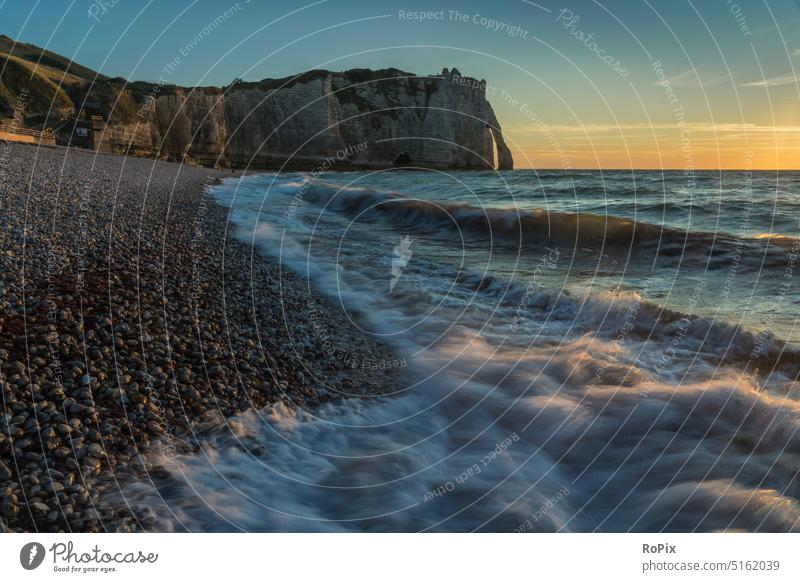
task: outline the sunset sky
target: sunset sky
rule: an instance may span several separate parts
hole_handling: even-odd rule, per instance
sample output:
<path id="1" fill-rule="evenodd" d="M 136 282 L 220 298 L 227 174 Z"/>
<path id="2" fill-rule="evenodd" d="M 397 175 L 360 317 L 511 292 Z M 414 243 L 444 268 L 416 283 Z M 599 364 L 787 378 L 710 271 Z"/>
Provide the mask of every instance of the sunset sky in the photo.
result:
<path id="1" fill-rule="evenodd" d="M 800 3 L 796 0 L 602 0 L 531 1 L 521 0 L 443 2 L 411 0 L 405 2 L 332 0 L 317 2 L 200 0 L 175 3 L 120 0 L 93 3 L 61 0 L 3 3 L 0 33 L 48 48 L 109 75 L 139 80 L 156 80 L 165 65 L 181 55 L 180 64 L 170 75 L 169 82 L 184 85 L 223 85 L 238 77 L 250 80 L 291 75 L 312 68 L 394 67 L 420 74 L 438 74 L 443 67 L 456 67 L 465 75 L 486 79 L 490 97 L 519 168 L 713 168 L 800 169 Z M 422 21 L 414 11 L 430 11 Z"/>

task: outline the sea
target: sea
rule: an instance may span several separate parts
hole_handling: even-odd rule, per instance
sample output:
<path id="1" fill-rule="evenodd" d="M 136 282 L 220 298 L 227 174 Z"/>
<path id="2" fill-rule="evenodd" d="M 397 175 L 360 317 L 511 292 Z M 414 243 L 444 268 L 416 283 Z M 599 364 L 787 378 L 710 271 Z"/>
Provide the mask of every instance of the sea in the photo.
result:
<path id="1" fill-rule="evenodd" d="M 313 408 L 278 405 L 244 413 L 204 441 L 200 452 L 162 459 L 169 487 L 135 482 L 125 497 L 153 508 L 162 531 L 585 532 L 800 531 L 800 330 L 797 325 L 800 308 L 800 172 L 577 171 L 442 172 L 389 170 L 373 172 L 267 173 L 228 179 L 213 189 L 213 197 L 229 211 L 230 229 L 255 252 L 269 255 L 345 311 L 353 330 L 384 343 L 395 357 L 382 361 L 360 361 L 337 343 L 337 330 L 319 326 L 327 348 L 363 370 L 394 368 L 397 383 L 387 395 L 344 398 Z"/>

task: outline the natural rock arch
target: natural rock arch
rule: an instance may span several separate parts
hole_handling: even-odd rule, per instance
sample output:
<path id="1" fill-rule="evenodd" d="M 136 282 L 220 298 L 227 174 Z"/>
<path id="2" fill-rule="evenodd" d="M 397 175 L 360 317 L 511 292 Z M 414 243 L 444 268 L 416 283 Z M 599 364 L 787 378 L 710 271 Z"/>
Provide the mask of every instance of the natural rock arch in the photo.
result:
<path id="1" fill-rule="evenodd" d="M 407 167 L 413 165 L 413 160 L 408 152 L 402 152 L 396 158 L 393 165 L 396 167 Z"/>

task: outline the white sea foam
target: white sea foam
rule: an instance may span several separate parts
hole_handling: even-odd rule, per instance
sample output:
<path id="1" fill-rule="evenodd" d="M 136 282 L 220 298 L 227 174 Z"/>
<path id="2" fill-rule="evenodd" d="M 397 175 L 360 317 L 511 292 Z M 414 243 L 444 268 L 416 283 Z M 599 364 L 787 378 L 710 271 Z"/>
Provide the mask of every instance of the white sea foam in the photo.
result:
<path id="1" fill-rule="evenodd" d="M 355 319 L 409 361 L 399 395 L 380 399 L 339 401 L 306 411 L 277 406 L 242 414 L 204 440 L 201 453 L 152 460 L 163 467 L 156 492 L 148 482 L 135 483 L 124 492 L 129 503 L 152 508 L 164 529 L 274 531 L 583 531 L 800 530 L 800 403 L 795 399 L 798 359 L 793 347 L 770 336 L 759 337 L 737 325 L 663 309 L 635 291 L 574 293 L 527 287 L 514 280 L 471 275 L 442 280 L 446 265 L 425 265 L 424 242 L 416 239 L 414 255 L 393 293 L 382 292 L 388 272 L 377 230 L 358 231 L 360 236 L 374 236 L 370 244 L 348 245 L 342 231 L 306 221 L 291 229 L 277 220 L 278 210 L 266 219 L 245 206 L 234 213 L 243 240 L 276 257 L 354 314 Z M 523 298 L 526 309 L 513 333 L 510 325 Z M 323 239 L 317 253 L 310 233 Z M 220 195 L 230 203 L 230 190 Z"/>

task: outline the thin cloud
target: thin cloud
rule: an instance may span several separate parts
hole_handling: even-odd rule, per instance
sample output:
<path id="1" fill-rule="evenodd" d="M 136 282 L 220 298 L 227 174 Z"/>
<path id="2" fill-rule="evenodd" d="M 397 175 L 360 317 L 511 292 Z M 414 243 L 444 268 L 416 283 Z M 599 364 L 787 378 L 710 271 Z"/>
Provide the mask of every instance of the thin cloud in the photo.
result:
<path id="1" fill-rule="evenodd" d="M 792 73 L 757 81 L 746 83 L 741 86 L 745 87 L 771 87 L 788 85 L 798 83 L 798 78 Z"/>
<path id="2" fill-rule="evenodd" d="M 654 83 L 656 85 L 664 85 L 668 84 L 674 87 L 683 88 L 704 88 L 723 84 L 728 82 L 732 79 L 729 73 L 712 73 L 692 68 L 677 74 L 663 81 Z"/>

